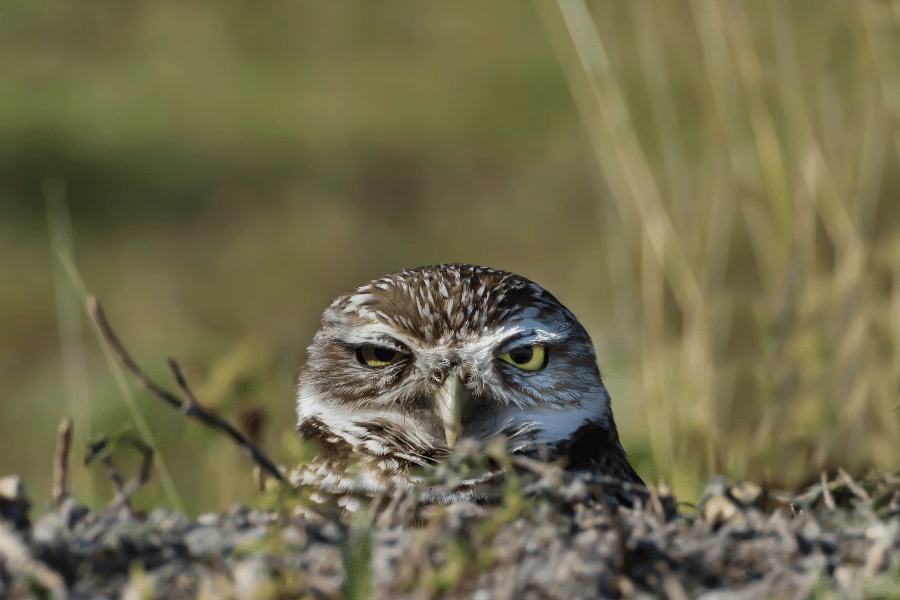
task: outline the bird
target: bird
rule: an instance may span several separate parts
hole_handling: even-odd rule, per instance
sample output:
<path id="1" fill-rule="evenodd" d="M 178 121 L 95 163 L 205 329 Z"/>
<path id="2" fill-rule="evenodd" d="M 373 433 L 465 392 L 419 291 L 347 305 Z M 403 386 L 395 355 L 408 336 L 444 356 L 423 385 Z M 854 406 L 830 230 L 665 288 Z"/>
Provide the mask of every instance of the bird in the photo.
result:
<path id="1" fill-rule="evenodd" d="M 573 313 L 541 286 L 515 273 L 464 264 L 438 264 L 403 270 L 378 278 L 335 299 L 324 312 L 299 377 L 297 388 L 297 433 L 317 445 L 317 457 L 292 474 L 294 485 L 311 485 L 336 493 L 357 489 L 373 495 L 417 481 L 411 472 L 438 463 L 465 439 L 483 444 L 504 435 L 511 453 L 562 462 L 570 473 L 607 476 L 643 486 L 622 448 L 591 338 Z"/>

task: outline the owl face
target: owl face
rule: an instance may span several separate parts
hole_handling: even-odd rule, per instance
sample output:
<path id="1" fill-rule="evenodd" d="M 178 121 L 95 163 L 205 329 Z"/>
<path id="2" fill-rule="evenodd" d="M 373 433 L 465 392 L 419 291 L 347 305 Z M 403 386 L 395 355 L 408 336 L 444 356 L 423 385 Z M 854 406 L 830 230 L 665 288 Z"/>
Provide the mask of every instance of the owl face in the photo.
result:
<path id="1" fill-rule="evenodd" d="M 621 450 L 610 410 L 609 398 L 600 376 L 591 339 L 572 313 L 541 287 L 515 274 L 467 265 L 439 265 L 401 271 L 371 282 L 336 299 L 323 315 L 299 381 L 297 409 L 299 434 L 320 443 L 323 455 L 332 463 L 353 455 L 378 464 L 385 471 L 399 471 L 408 466 L 430 464 L 448 452 L 459 439 L 469 437 L 485 442 L 503 433 L 509 440 L 512 452 L 545 452 L 552 458 L 565 453 L 588 434 L 601 446 Z"/>

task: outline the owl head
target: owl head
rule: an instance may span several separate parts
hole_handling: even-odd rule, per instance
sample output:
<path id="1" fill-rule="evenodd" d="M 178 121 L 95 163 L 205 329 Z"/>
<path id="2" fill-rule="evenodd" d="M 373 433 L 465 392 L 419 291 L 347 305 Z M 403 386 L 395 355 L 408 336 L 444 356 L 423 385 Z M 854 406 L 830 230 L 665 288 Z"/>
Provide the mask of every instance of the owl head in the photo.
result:
<path id="1" fill-rule="evenodd" d="M 299 380 L 297 404 L 299 434 L 320 444 L 322 457 L 333 465 L 354 455 L 384 473 L 396 474 L 413 465 L 427 465 L 446 455 L 461 438 L 473 438 L 482 443 L 504 434 L 512 451 L 569 458 L 569 469 L 620 471 L 603 473 L 639 481 L 624 457 L 611 413 L 609 396 L 601 380 L 593 345 L 583 326 L 553 295 L 529 280 L 511 273 L 463 264 L 443 264 L 399 271 L 368 283 L 336 299 L 324 312 Z"/>

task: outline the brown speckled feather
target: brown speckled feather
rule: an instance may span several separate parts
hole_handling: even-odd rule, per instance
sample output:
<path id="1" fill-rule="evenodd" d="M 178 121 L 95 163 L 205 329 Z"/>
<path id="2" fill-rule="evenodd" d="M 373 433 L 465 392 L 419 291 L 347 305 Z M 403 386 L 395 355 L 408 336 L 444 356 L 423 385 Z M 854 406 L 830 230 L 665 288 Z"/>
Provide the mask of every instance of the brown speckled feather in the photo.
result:
<path id="1" fill-rule="evenodd" d="M 326 310 L 298 382 L 298 434 L 319 444 L 319 455 L 313 463 L 295 471 L 294 481 L 336 491 L 357 487 L 374 493 L 409 481 L 409 467 L 432 465 L 448 453 L 457 439 L 472 438 L 482 443 L 505 434 L 512 452 L 567 461 L 567 469 L 576 472 L 617 477 L 630 482 L 643 483 L 625 457 L 612 415 L 609 396 L 602 382 L 592 342 L 580 322 L 550 293 L 527 279 L 511 273 L 467 265 L 447 264 L 400 271 L 373 281 L 337 298 Z M 351 463 L 358 463 L 358 470 L 346 471 Z"/>

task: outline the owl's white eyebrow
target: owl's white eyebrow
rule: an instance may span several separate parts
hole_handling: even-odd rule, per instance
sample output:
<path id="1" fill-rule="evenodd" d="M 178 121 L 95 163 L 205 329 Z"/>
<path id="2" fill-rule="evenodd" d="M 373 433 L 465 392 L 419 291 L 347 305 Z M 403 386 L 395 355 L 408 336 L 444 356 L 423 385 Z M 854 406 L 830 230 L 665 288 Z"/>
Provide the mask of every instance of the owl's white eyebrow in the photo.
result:
<path id="1" fill-rule="evenodd" d="M 374 335 L 347 336 L 340 339 L 341 342 L 352 346 L 362 346 L 369 345 L 386 347 L 397 351 L 406 353 L 409 352 L 408 348 L 402 343 L 390 336 Z"/>
<path id="2" fill-rule="evenodd" d="M 502 340 L 501 345 L 509 345 L 515 342 L 521 342 L 526 341 L 534 343 L 549 343 L 560 340 L 564 337 L 560 334 L 543 328 L 530 328 L 526 329 L 516 326 L 507 330 L 512 334 Z"/>

